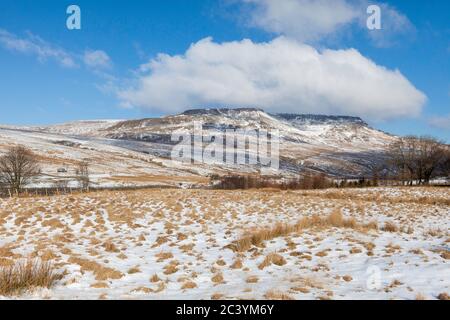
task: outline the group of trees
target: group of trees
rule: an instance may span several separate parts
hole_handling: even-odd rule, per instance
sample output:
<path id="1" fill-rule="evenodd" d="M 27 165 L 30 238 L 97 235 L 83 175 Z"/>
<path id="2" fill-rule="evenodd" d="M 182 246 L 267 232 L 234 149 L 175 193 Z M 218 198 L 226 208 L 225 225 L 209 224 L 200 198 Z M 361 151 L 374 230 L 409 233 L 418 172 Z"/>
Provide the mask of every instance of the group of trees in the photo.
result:
<path id="1" fill-rule="evenodd" d="M 418 184 L 428 184 L 433 177 L 438 176 L 443 176 L 450 177 L 450 150 L 449 146 L 434 138 L 430 137 L 424 137 L 409 136 L 401 138 L 390 146 L 389 156 L 391 164 L 395 173 L 396 178 L 409 185 Z"/>
<path id="2" fill-rule="evenodd" d="M 0 188 L 8 190 L 11 195 L 20 194 L 27 185 L 35 178 L 41 174 L 41 170 L 38 156 L 28 149 L 22 146 L 14 146 L 9 149 L 7 153 L 0 157 Z M 77 165 L 75 178 L 78 182 L 80 188 L 84 190 L 88 190 L 90 185 L 89 172 L 89 166 L 86 161 L 82 161 Z M 68 180 L 61 180 L 56 182 L 57 187 L 62 186 L 67 187 Z"/>
<path id="3" fill-rule="evenodd" d="M 83 189 L 88 191 L 89 189 L 90 184 L 89 171 L 89 165 L 87 161 L 83 161 L 79 163 L 78 164 L 75 172 L 76 174 L 76 180 L 78 181 L 79 187 Z"/>
<path id="4" fill-rule="evenodd" d="M 228 190 L 241 189 L 276 188 L 281 190 L 316 189 L 323 189 L 337 186 L 336 184 L 324 174 L 315 174 L 311 173 L 309 174 L 305 174 L 298 178 L 286 179 L 281 180 L 276 178 L 266 177 L 251 175 L 229 175 L 223 176 L 213 175 L 211 178 L 211 182 L 216 189 L 224 189 Z"/>

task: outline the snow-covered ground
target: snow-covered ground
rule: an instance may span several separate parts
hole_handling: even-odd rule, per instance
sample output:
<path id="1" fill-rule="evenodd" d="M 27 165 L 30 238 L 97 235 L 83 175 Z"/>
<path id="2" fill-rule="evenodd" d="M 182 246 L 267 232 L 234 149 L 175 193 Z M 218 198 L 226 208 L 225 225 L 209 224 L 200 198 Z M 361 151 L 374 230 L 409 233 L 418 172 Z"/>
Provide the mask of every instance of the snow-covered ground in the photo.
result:
<path id="1" fill-rule="evenodd" d="M 68 136 L 52 133 L 32 131 L 23 129 L 7 128 L 0 127 L 0 155 L 4 154 L 12 145 L 22 145 L 30 149 L 37 155 L 42 174 L 35 178 L 28 187 L 33 188 L 38 187 L 47 188 L 54 187 L 56 182 L 66 179 L 72 187 L 77 186 L 76 179 L 76 173 L 77 164 L 81 161 L 87 161 L 89 165 L 90 179 L 93 187 L 153 186 L 171 186 L 175 187 L 181 184 L 194 184 L 209 183 L 206 175 L 211 172 L 200 167 L 195 168 L 174 163 L 169 159 L 148 154 L 149 149 L 155 151 L 156 147 L 142 142 L 116 140 L 103 138 L 77 137 Z M 60 168 L 65 169 L 64 173 L 57 172 Z"/>
<path id="2" fill-rule="evenodd" d="M 373 188 L 317 191 L 280 191 L 274 190 L 222 191 L 200 190 L 150 190 L 106 192 L 38 198 L 0 199 L 0 265 L 5 266 L 30 256 L 51 261 L 64 276 L 53 288 L 26 293 L 20 299 L 100 299 L 266 299 L 435 299 L 441 293 L 450 293 L 450 188 Z M 240 252 L 235 252 L 230 245 L 243 236 L 253 234 L 257 229 L 274 227 L 278 222 L 293 224 L 303 217 L 319 216 L 323 218 L 338 210 L 347 218 L 354 218 L 357 224 L 376 223 L 378 229 L 363 229 L 355 227 L 317 226 L 274 237 Z M 270 263 L 262 263 L 269 257 L 277 257 Z"/>

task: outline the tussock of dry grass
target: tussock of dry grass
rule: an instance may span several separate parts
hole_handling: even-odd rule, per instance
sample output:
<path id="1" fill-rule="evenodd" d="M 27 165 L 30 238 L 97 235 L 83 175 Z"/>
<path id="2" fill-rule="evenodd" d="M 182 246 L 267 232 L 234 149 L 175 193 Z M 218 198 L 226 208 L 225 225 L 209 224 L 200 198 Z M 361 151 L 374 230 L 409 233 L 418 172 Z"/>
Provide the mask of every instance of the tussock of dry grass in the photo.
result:
<path id="1" fill-rule="evenodd" d="M 154 290 L 150 288 L 144 287 L 139 287 L 132 290 L 132 292 L 136 293 L 140 293 L 149 294 L 154 292 Z"/>
<path id="2" fill-rule="evenodd" d="M 120 271 L 100 265 L 99 263 L 85 259 L 77 257 L 69 257 L 69 263 L 77 264 L 81 267 L 81 271 L 89 271 L 93 272 L 97 281 L 102 281 L 110 279 L 119 279 L 123 277 L 123 275 Z"/>
<path id="3" fill-rule="evenodd" d="M 353 280 L 353 278 L 349 275 L 344 275 L 342 278 L 344 281 L 349 282 Z"/>
<path id="4" fill-rule="evenodd" d="M 224 296 L 224 295 L 220 293 L 216 293 L 211 296 L 211 300 L 219 300 L 223 298 Z"/>
<path id="5" fill-rule="evenodd" d="M 8 258 L 6 258 L 0 257 L 0 267 L 8 267 L 14 264 L 13 260 L 12 260 Z"/>
<path id="6" fill-rule="evenodd" d="M 223 275 L 221 273 L 217 273 L 219 274 L 214 275 L 211 279 L 212 282 L 217 283 L 223 283 L 224 281 Z"/>
<path id="7" fill-rule="evenodd" d="M 216 264 L 220 266 L 225 266 L 226 264 L 226 262 L 222 259 L 220 259 L 216 261 Z"/>
<path id="8" fill-rule="evenodd" d="M 40 287 L 49 288 L 53 286 L 57 280 L 61 279 L 61 275 L 57 273 L 51 263 L 28 259 L 23 262 L 19 262 L 11 266 L 0 269 L 0 295 L 6 296 L 17 295 L 29 290 Z"/>
<path id="9" fill-rule="evenodd" d="M 259 280 L 258 276 L 249 276 L 246 280 L 247 283 L 257 283 Z"/>
<path id="10" fill-rule="evenodd" d="M 188 281 L 184 283 L 183 284 L 181 288 L 182 290 L 189 289 L 193 289 L 197 287 L 197 284 L 195 282 L 191 281 Z"/>
<path id="11" fill-rule="evenodd" d="M 292 291 L 299 292 L 305 294 L 309 293 L 310 292 L 310 288 L 309 290 L 308 288 L 299 286 L 300 287 L 295 287 L 291 288 Z"/>
<path id="12" fill-rule="evenodd" d="M 450 260 L 450 251 L 445 251 L 447 250 L 443 251 L 442 251 L 440 256 L 444 259 L 448 260 L 449 258 Z"/>
<path id="13" fill-rule="evenodd" d="M 291 295 L 279 291 L 271 290 L 272 291 L 268 291 L 264 296 L 265 299 L 270 300 L 296 300 Z"/>
<path id="14" fill-rule="evenodd" d="M 164 267 L 164 274 L 167 275 L 169 275 L 178 272 L 179 269 L 178 268 L 179 263 L 175 260 L 174 260 L 169 263 L 169 264 Z"/>
<path id="15" fill-rule="evenodd" d="M 423 294 L 419 293 L 417 295 L 416 293 L 415 300 L 427 300 L 427 299 Z"/>
<path id="16" fill-rule="evenodd" d="M 167 260 L 173 258 L 173 254 L 169 252 L 161 252 L 155 255 L 158 259 L 157 258 L 157 262 L 161 262 L 165 260 Z"/>
<path id="17" fill-rule="evenodd" d="M 438 228 L 436 229 L 431 229 L 426 232 L 426 234 L 432 237 L 439 237 L 443 236 L 443 232 Z"/>
<path id="18" fill-rule="evenodd" d="M 440 300 L 448 300 L 446 301 L 450 300 L 450 295 L 446 293 L 440 293 L 437 298 Z"/>
<path id="19" fill-rule="evenodd" d="M 349 251 L 350 254 L 357 254 L 362 252 L 362 250 L 360 248 L 356 247 L 352 247 Z"/>
<path id="20" fill-rule="evenodd" d="M 129 274 L 134 274 L 139 273 L 142 271 L 138 268 L 140 267 L 135 266 L 137 267 L 133 267 L 131 268 L 126 272 Z"/>
<path id="21" fill-rule="evenodd" d="M 161 280 L 157 274 L 155 274 L 150 278 L 150 282 L 154 282 L 153 283 L 161 281 Z"/>
<path id="22" fill-rule="evenodd" d="M 103 282 L 97 282 L 93 284 L 92 283 L 90 287 L 93 288 L 99 289 L 102 288 L 109 288 L 109 285 L 107 283 Z"/>
<path id="23" fill-rule="evenodd" d="M 238 258 L 239 259 L 236 259 L 230 267 L 230 268 L 235 269 L 241 269 L 243 267 L 242 260 Z"/>
<path id="24" fill-rule="evenodd" d="M 320 257 L 324 257 L 328 255 L 328 252 L 324 250 L 322 251 L 320 251 L 315 254 L 316 256 Z"/>
<path id="25" fill-rule="evenodd" d="M 266 228 L 249 231 L 248 234 L 228 245 L 227 248 L 237 252 L 241 252 L 246 251 L 253 246 L 262 247 L 264 241 L 270 240 L 275 238 L 289 235 L 291 233 L 300 232 L 303 230 L 311 228 L 328 228 L 332 227 L 356 229 L 361 231 L 368 230 L 377 230 L 378 227 L 376 222 L 371 222 L 368 224 L 360 224 L 353 218 L 344 218 L 339 210 L 335 210 L 327 217 L 323 218 L 317 215 L 313 215 L 312 217 L 304 217 L 295 224 L 291 225 L 280 223 L 276 224 L 273 228 Z"/>
<path id="26" fill-rule="evenodd" d="M 258 267 L 261 271 L 262 270 L 266 267 L 271 266 L 269 265 L 274 264 L 278 266 L 282 266 L 286 264 L 287 263 L 285 259 L 280 255 L 276 253 L 272 253 L 268 255 L 267 255 L 263 261 Z"/>
<path id="27" fill-rule="evenodd" d="M 110 252 L 114 252 L 116 253 L 121 251 L 116 247 L 116 245 L 110 241 L 106 241 L 103 245 L 103 246 L 105 249 L 105 251 Z"/>
<path id="28" fill-rule="evenodd" d="M 396 232 L 398 231 L 398 227 L 393 223 L 388 221 L 386 223 L 385 221 L 384 227 L 383 225 L 382 231 L 391 232 Z"/>

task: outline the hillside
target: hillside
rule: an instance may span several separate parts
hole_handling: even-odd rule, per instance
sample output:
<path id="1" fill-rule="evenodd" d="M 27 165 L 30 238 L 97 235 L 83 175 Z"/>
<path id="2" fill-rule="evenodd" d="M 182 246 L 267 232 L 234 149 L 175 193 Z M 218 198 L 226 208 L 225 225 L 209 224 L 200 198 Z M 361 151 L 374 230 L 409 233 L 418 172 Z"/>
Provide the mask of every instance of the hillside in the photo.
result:
<path id="1" fill-rule="evenodd" d="M 88 160 L 92 165 L 91 170 L 95 181 L 100 185 L 122 185 L 161 184 L 172 185 L 205 183 L 208 175 L 213 173 L 258 172 L 259 167 L 246 165 L 204 164 L 194 164 L 173 162 L 169 156 L 175 143 L 171 141 L 171 134 L 176 131 L 192 131 L 194 122 L 203 124 L 203 128 L 223 132 L 227 129 L 251 129 L 278 130 L 280 138 L 280 170 L 272 173 L 281 176 L 294 176 L 308 171 L 323 172 L 338 177 L 356 177 L 370 175 L 373 167 L 384 161 L 384 150 L 397 138 L 372 128 L 360 118 L 343 116 L 280 114 L 269 114 L 259 109 L 244 108 L 240 109 L 201 109 L 189 110 L 181 114 L 163 117 L 134 120 L 109 120 L 81 121 L 47 126 L 23 127 L 0 126 L 0 152 L 13 144 L 24 144 L 40 155 L 44 163 L 43 172 L 49 176 L 48 183 L 57 178 L 56 172 L 58 167 L 70 167 L 79 160 Z"/>

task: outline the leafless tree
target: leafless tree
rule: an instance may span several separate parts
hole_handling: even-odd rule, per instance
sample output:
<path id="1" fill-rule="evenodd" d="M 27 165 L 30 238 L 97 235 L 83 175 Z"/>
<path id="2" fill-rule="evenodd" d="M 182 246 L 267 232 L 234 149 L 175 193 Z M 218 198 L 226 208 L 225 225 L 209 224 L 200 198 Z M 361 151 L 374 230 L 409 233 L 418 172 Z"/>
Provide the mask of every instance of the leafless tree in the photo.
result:
<path id="1" fill-rule="evenodd" d="M 373 186 L 377 186 L 379 185 L 381 181 L 385 180 L 390 173 L 390 167 L 386 162 L 385 160 L 377 160 L 366 164 L 368 171 L 367 184 Z M 383 159 L 385 159 L 384 156 L 383 154 Z"/>
<path id="2" fill-rule="evenodd" d="M 450 178 L 450 147 L 448 144 L 446 147 L 443 163 L 442 161 L 441 170 L 444 177 Z"/>
<path id="3" fill-rule="evenodd" d="M 69 184 L 69 180 L 63 179 L 59 180 L 58 180 L 54 182 L 54 187 L 59 190 L 63 190 L 67 189 Z"/>
<path id="4" fill-rule="evenodd" d="M 37 157 L 32 151 L 22 146 L 16 146 L 10 148 L 6 154 L 0 157 L 0 184 L 9 189 L 11 193 L 20 193 L 27 184 L 29 184 L 30 180 L 40 174 L 40 169 Z"/>
<path id="5" fill-rule="evenodd" d="M 420 183 L 428 184 L 433 176 L 441 165 L 445 160 L 446 154 L 446 150 L 445 146 L 442 141 L 431 137 L 419 137 L 419 169 L 418 174 Z"/>
<path id="6" fill-rule="evenodd" d="M 420 184 L 428 184 L 434 173 L 435 173 L 445 160 L 446 150 L 445 145 L 440 141 L 431 137 L 425 137 L 407 136 L 394 143 L 390 149 L 390 156 L 392 164 L 396 167 L 398 175 L 404 181 L 406 180 L 411 186 L 415 180 Z"/>
<path id="7" fill-rule="evenodd" d="M 412 136 L 406 136 L 408 137 L 401 138 L 390 146 L 389 151 L 391 165 L 396 169 L 397 173 L 397 177 L 403 181 L 409 184 L 413 184 L 415 170 L 416 156 L 416 138 Z"/>
<path id="8" fill-rule="evenodd" d="M 89 165 L 87 161 L 83 161 L 78 164 L 78 165 L 76 169 L 76 174 L 79 185 L 83 190 L 89 190 L 90 183 L 89 170 Z"/>

